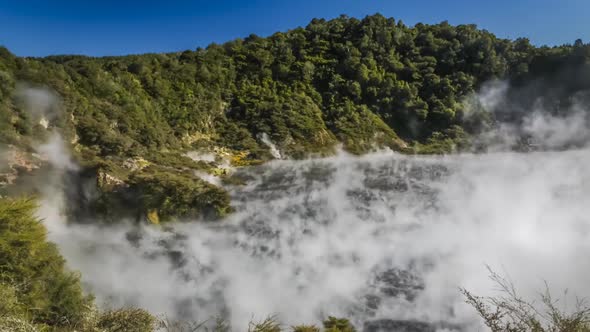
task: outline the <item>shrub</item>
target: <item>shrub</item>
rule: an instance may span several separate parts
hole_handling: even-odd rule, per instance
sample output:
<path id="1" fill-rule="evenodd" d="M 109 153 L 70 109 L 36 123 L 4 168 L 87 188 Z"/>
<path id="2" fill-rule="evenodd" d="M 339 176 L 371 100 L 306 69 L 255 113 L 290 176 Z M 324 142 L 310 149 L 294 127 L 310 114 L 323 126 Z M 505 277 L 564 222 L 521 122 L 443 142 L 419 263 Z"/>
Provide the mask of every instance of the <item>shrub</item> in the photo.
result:
<path id="1" fill-rule="evenodd" d="M 541 295 L 541 308 L 522 298 L 517 292 L 512 282 L 490 270 L 490 277 L 499 287 L 502 295 L 497 297 L 483 297 L 475 296 L 465 289 L 461 290 L 466 298 L 466 302 L 474 307 L 492 332 L 590 332 L 590 309 L 584 301 L 578 300 L 573 312 L 569 313 L 562 309 L 557 308 L 557 301 L 553 299 L 547 288 Z"/>
<path id="2" fill-rule="evenodd" d="M 0 265 L 2 269 L 0 276 L 0 282 L 3 294 L 7 294 L 12 304 L 7 304 L 3 310 L 19 310 L 18 307 L 27 308 L 27 314 L 34 322 L 52 325 L 74 325 L 81 321 L 92 302 L 92 298 L 83 294 L 78 274 L 66 270 L 64 260 L 59 253 L 55 245 L 47 241 L 45 228 L 34 215 L 36 205 L 31 199 L 13 199 L 1 198 L 0 203 Z"/>
<path id="3" fill-rule="evenodd" d="M 328 319 L 323 322 L 326 332 L 354 332 L 356 331 L 354 327 L 350 322 L 349 320 L 342 318 L 338 318 L 330 316 L 329 315 Z"/>
<path id="4" fill-rule="evenodd" d="M 122 309 L 104 312 L 99 318 L 97 326 L 98 327 L 106 332 L 147 332 L 154 331 L 156 327 L 156 318 L 146 311 L 142 309 L 134 308 L 130 308 L 126 309 Z"/>

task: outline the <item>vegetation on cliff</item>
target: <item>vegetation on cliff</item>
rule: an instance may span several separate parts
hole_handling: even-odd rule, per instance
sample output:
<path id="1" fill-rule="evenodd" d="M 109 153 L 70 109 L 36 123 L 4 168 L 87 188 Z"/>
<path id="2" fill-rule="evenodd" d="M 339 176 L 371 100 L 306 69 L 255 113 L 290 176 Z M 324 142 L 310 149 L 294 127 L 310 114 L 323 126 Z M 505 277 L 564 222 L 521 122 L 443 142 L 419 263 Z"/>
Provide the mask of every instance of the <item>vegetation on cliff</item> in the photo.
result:
<path id="1" fill-rule="evenodd" d="M 72 142 L 82 163 L 99 164 L 109 163 L 122 170 L 125 161 L 141 158 L 165 172 L 176 173 L 186 170 L 177 164 L 187 150 L 217 154 L 218 160 L 200 165 L 206 172 L 217 174 L 223 158 L 237 166 L 256 164 L 273 158 L 272 143 L 284 157 L 296 158 L 333 153 L 340 142 L 348 152 L 359 154 L 381 146 L 408 153 L 445 153 L 469 148 L 473 136 L 495 124 L 494 115 L 465 100 L 487 82 L 494 79 L 508 79 L 523 107 L 533 105 L 538 95 L 551 96 L 550 109 L 558 113 L 566 110 L 572 99 L 590 88 L 590 46 L 581 42 L 557 47 L 535 47 L 524 38 L 514 40 L 502 39 L 473 25 L 419 24 L 411 27 L 398 20 L 377 15 L 359 19 L 342 16 L 332 20 L 314 19 L 305 27 L 277 33 L 265 38 L 253 36 L 184 52 L 96 58 L 70 55 L 35 58 L 17 57 L 0 47 L 0 143 L 26 148 L 47 134 L 47 129 L 57 128 Z M 44 111 L 29 112 L 28 96 L 19 91 L 32 88 L 52 90 L 58 101 Z M 222 200 L 214 199 L 220 212 L 231 210 Z M 108 170 L 97 168 L 99 172 L 118 178 Z M 125 178 L 138 170 L 127 169 Z M 147 180 L 145 174 L 134 178 Z M 185 201 L 203 201 L 197 197 Z"/>

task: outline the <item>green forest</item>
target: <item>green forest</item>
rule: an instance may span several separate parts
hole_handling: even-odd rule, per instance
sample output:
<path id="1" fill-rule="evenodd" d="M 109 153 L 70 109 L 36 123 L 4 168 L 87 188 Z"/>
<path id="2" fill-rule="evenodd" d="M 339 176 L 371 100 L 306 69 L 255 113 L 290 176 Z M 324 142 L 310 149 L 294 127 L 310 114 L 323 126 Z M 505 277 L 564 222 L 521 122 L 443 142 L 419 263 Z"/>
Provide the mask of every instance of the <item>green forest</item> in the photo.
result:
<path id="1" fill-rule="evenodd" d="M 464 101 L 487 82 L 496 79 L 508 80 L 520 102 L 532 104 L 534 100 L 519 99 L 529 90 L 557 101 L 552 109 L 557 112 L 565 109 L 571 97 L 590 88 L 590 46 L 581 41 L 557 47 L 535 47 L 525 38 L 513 40 L 502 39 L 473 25 L 419 24 L 411 27 L 398 20 L 377 14 L 360 20 L 344 16 L 331 20 L 314 19 L 305 27 L 277 33 L 265 38 L 254 35 L 224 43 L 182 52 L 97 58 L 71 55 L 30 58 L 16 57 L 5 48 L 0 48 L 0 144 L 27 151 L 56 127 L 72 144 L 78 162 L 87 169 L 96 171 L 99 189 L 106 194 L 92 206 L 95 210 L 110 213 L 109 207 L 119 201 L 117 184 L 125 184 L 125 190 L 139 197 L 134 203 L 142 207 L 138 214 L 162 210 L 151 219 L 165 220 L 174 217 L 192 217 L 205 213 L 222 217 L 231 211 L 226 191 L 194 176 L 195 171 L 210 173 L 228 183 L 240 183 L 218 165 L 228 159 L 233 166 L 255 165 L 273 158 L 262 137 L 266 135 L 286 158 L 303 158 L 333 154 L 339 145 L 352 154 L 361 154 L 384 146 L 403 153 L 449 153 L 472 149 L 472 138 L 495 125 L 494 115 Z M 51 116 L 43 128 L 32 112 L 27 112 L 27 99 L 18 91 L 26 87 L 47 89 L 56 95 L 57 104 L 50 107 Z M 216 161 L 195 161 L 185 156 L 187 150 L 216 154 Z"/>
<path id="2" fill-rule="evenodd" d="M 547 108 L 558 115 L 567 112 L 574 96 L 583 96 L 590 87 L 590 45 L 577 40 L 571 44 L 550 47 L 532 45 L 527 38 L 503 39 L 474 25 L 426 24 L 406 25 L 401 21 L 377 14 L 360 19 L 343 16 L 330 20 L 314 19 L 306 26 L 264 37 L 254 35 L 183 52 L 105 57 L 66 55 L 38 58 L 17 56 L 0 46 L 0 227 L 0 318 L 0 331 L 150 331 L 156 327 L 156 318 L 138 308 L 98 313 L 91 298 L 83 293 L 77 273 L 69 272 L 55 245 L 47 242 L 45 229 L 34 214 L 35 201 L 6 197 L 36 194 L 35 189 L 22 192 L 21 175 L 41 170 L 46 162 L 35 150 L 57 130 L 64 138 L 79 168 L 76 175 L 93 183 L 97 195 L 71 214 L 87 213 L 102 216 L 103 222 L 116 222 L 122 215 L 155 224 L 172 220 L 219 220 L 233 211 L 227 187 L 248 181 L 234 176 L 229 168 L 262 164 L 275 158 L 265 138 L 269 138 L 284 158 L 299 159 L 336 154 L 340 147 L 351 154 L 361 154 L 386 147 L 404 154 L 442 154 L 473 150 L 473 138 L 498 124 L 494 114 L 465 101 L 491 80 L 506 80 L 514 90 L 512 97 L 524 108 L 535 103 L 535 95 L 552 96 L 553 103 Z M 47 91 L 56 99 L 33 113 L 26 90 Z M 326 331 L 355 331 L 346 320 L 330 318 L 324 323 Z M 251 331 L 280 331 L 274 320 L 251 325 Z M 213 160 L 194 160 L 186 155 L 193 151 L 214 156 Z M 221 186 L 203 180 L 203 174 L 219 178 Z M 320 331 L 316 326 L 299 326 L 294 331 Z"/>

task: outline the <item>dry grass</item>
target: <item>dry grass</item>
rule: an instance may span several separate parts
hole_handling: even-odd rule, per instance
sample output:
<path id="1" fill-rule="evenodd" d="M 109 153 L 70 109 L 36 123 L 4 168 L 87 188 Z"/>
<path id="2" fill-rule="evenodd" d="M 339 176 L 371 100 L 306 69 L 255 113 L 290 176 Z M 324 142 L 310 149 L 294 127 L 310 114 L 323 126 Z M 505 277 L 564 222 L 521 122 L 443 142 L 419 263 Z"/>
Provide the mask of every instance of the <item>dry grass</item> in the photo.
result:
<path id="1" fill-rule="evenodd" d="M 248 332 L 281 332 L 281 324 L 277 322 L 274 316 L 269 316 L 264 320 L 260 322 L 254 323 L 256 322 L 250 322 L 248 329 Z"/>
<path id="2" fill-rule="evenodd" d="M 484 297 L 476 296 L 464 289 L 460 289 L 466 298 L 466 302 L 475 308 L 478 313 L 492 332 L 590 332 L 590 308 L 584 300 L 577 299 L 573 310 L 558 309 L 558 300 L 553 299 L 546 284 L 545 291 L 540 294 L 540 303 L 529 302 L 519 295 L 511 281 L 499 275 L 489 268 L 491 280 L 499 287 L 501 295 L 496 297 Z"/>

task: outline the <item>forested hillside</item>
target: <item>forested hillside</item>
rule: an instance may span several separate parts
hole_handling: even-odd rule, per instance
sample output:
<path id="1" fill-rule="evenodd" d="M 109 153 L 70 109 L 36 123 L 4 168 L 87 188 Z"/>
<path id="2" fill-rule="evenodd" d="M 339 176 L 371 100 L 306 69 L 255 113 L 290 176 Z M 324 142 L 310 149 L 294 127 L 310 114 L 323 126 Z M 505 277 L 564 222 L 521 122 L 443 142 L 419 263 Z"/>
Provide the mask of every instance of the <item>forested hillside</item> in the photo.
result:
<path id="1" fill-rule="evenodd" d="M 572 97 L 590 87 L 590 47 L 580 41 L 559 47 L 533 47 L 527 39 L 506 40 L 471 25 L 452 26 L 445 22 L 434 25 L 418 24 L 410 28 L 400 20 L 374 15 L 361 20 L 343 16 L 332 20 L 314 19 L 308 26 L 274 34 L 266 38 L 254 36 L 176 53 L 133 55 L 118 57 L 52 56 L 44 58 L 15 57 L 5 48 L 0 49 L 0 141 L 11 149 L 26 150 L 46 137 L 56 127 L 73 147 L 88 177 L 94 177 L 101 192 L 114 193 L 93 202 L 92 209 L 105 211 L 125 198 L 141 208 L 137 213 L 150 215 L 152 221 L 173 216 L 194 216 L 204 212 L 219 216 L 231 211 L 226 191 L 194 174 L 208 174 L 229 182 L 236 182 L 222 166 L 225 162 L 235 166 L 255 164 L 278 156 L 269 146 L 274 144 L 282 157 L 299 158 L 333 153 L 340 142 L 348 152 L 358 154 L 383 146 L 406 153 L 446 153 L 470 148 L 471 137 L 495 125 L 495 116 L 464 100 L 492 79 L 506 79 L 514 88 L 514 96 L 525 109 L 536 101 L 535 96 L 552 94 L 555 111 L 565 110 Z M 51 92 L 57 101 L 39 112 L 29 112 L 30 100 L 40 88 Z M 193 160 L 183 154 L 190 151 L 213 155 L 209 160 Z M 562 80 L 575 74 L 576 79 Z"/>
<path id="2" fill-rule="evenodd" d="M 172 220 L 219 220 L 241 207 L 232 203 L 228 188 L 253 182 L 246 172 L 234 172 L 236 167 L 254 166 L 274 159 L 301 159 L 336 154 L 340 147 L 355 155 L 386 147 L 405 154 L 436 154 L 485 151 L 487 142 L 478 138 L 505 123 L 519 123 L 527 114 L 541 110 L 559 118 L 574 112 L 585 112 L 590 98 L 590 45 L 578 40 L 571 44 L 553 47 L 534 47 L 527 39 L 505 40 L 473 25 L 419 24 L 412 26 L 377 14 L 361 20 L 344 16 L 331 20 L 314 19 L 309 25 L 263 38 L 255 35 L 184 52 L 94 58 L 75 54 L 34 58 L 16 56 L 0 46 L 0 331 L 154 331 L 157 326 L 166 331 L 196 331 L 201 325 L 180 326 L 140 309 L 128 308 L 104 312 L 97 309 L 92 296 L 84 293 L 80 275 L 67 269 L 66 264 L 36 213 L 38 201 L 54 207 L 62 226 L 72 223 L 110 223 L 129 221 L 157 224 Z M 491 307 L 464 289 L 467 298 L 492 328 L 528 331 L 531 325 L 537 331 L 540 325 L 535 313 L 520 310 L 526 305 L 520 298 L 492 302 Z M 429 194 L 428 186 L 412 187 L 388 173 L 378 173 L 374 180 L 363 185 Z M 505 101 L 490 112 L 476 95 L 492 82 L 507 85 Z M 588 310 L 566 317 L 550 305 L 551 320 L 571 329 L 588 330 Z M 298 183 L 281 178 L 295 167 L 270 173 L 262 184 L 282 184 L 268 192 L 281 191 L 288 195 L 305 187 L 284 189 Z M 323 331 L 340 332 L 356 331 L 348 320 L 325 316 Z M 431 329 L 422 322 L 377 320 L 371 331 L 386 327 Z M 249 326 L 248 331 L 275 332 L 285 328 L 271 318 Z M 160 240 L 174 266 L 181 265 L 184 252 Z M 265 235 L 264 242 L 274 240 L 262 222 L 246 232 Z M 576 195 L 575 187 L 561 186 L 549 196 Z M 392 276 L 396 270 L 388 268 L 382 276 L 394 284 L 395 297 L 401 284 Z M 295 207 L 294 219 L 318 212 Z M 136 243 L 141 234 L 130 230 L 124 235 L 130 243 Z M 279 256 L 266 242 L 256 252 Z M 365 192 L 345 192 L 366 204 Z M 321 331 L 316 326 L 297 326 L 292 331 Z M 464 213 L 464 196 L 459 196 L 460 213 L 452 215 L 453 220 Z M 305 181 L 314 181 L 316 169 L 310 167 Z M 499 205 L 490 205 L 490 210 L 476 210 L 474 220 Z M 222 319 L 214 331 L 230 331 Z M 488 185 L 495 177 L 483 182 L 486 202 L 487 207 Z M 265 195 L 253 202 L 268 206 Z M 346 236 L 334 242 L 351 243 Z M 92 234 L 97 244 L 103 237 Z M 523 174 L 533 168 L 525 164 Z M 319 167 L 316 172 L 333 172 Z M 429 195 L 428 206 L 435 204 Z M 579 130 L 587 132 L 587 123 Z M 298 266 L 289 260 L 289 268 Z M 571 126 L 557 129 L 566 132 Z"/>

